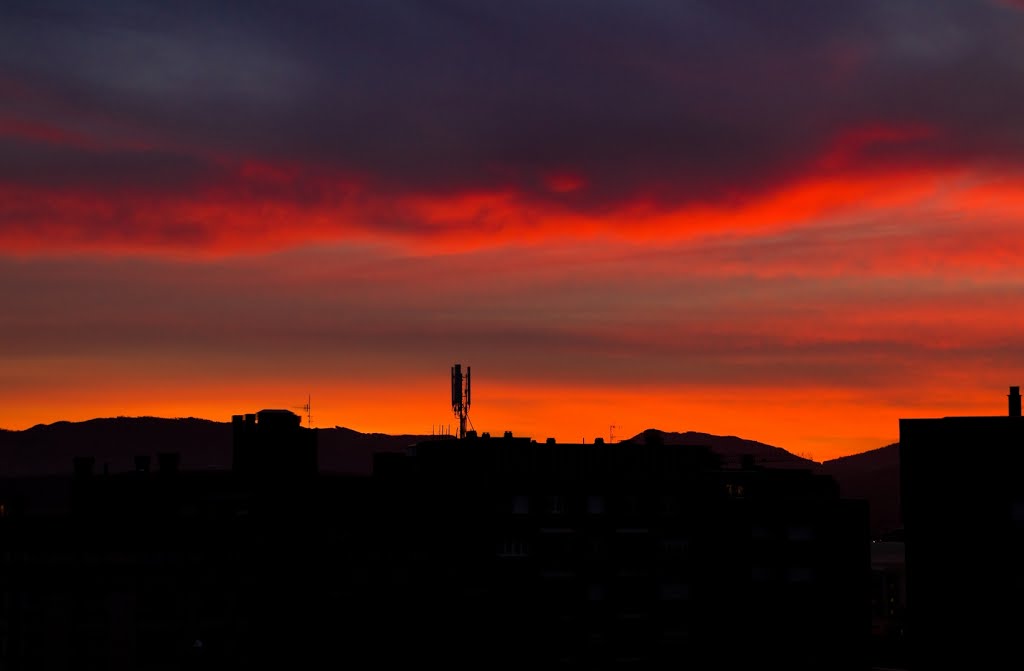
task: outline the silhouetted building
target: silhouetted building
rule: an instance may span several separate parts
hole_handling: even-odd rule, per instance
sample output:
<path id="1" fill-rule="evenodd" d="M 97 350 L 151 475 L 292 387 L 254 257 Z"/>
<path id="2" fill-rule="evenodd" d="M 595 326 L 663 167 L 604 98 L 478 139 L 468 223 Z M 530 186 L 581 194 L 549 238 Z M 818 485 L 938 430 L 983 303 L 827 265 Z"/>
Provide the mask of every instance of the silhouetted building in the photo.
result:
<path id="1" fill-rule="evenodd" d="M 316 432 L 299 426 L 299 417 L 288 411 L 264 410 L 235 422 L 234 443 L 237 471 L 182 471 L 177 453 L 161 452 L 156 455 L 136 454 L 131 472 L 97 474 L 92 456 L 77 457 L 63 486 L 69 492 L 64 509 L 28 515 L 0 515 L 0 669 L 171 669 L 295 660 L 303 654 L 290 646 L 304 638 L 301 600 L 316 592 L 310 567 L 325 569 L 314 556 L 324 536 L 317 487 L 332 480 L 316 478 Z M 25 499 L 25 488 L 3 487 Z"/>
<path id="2" fill-rule="evenodd" d="M 233 469 L 236 474 L 256 478 L 272 478 L 277 480 L 296 477 L 311 477 L 318 472 L 316 430 L 301 426 L 301 417 L 288 410 L 265 409 L 253 414 L 232 416 L 233 446 Z"/>
<path id="3" fill-rule="evenodd" d="M 375 466 L 376 493 L 394 561 L 388 568 L 406 582 L 384 582 L 382 623 L 396 603 L 409 615 L 412 656 L 429 647 L 469 666 L 520 668 L 540 662 L 566 667 L 659 668 L 697 664 L 699 668 L 865 669 L 870 633 L 870 545 L 866 502 L 840 499 L 834 480 L 802 470 L 722 469 L 710 451 L 698 447 L 652 444 L 544 444 L 507 436 L 501 439 L 426 442 L 404 455 L 380 455 Z M 433 610 L 444 603 L 444 617 Z"/>
<path id="4" fill-rule="evenodd" d="M 7 669 L 145 669 L 337 666 L 360 660 L 381 668 L 442 665 L 446 668 L 707 668 L 866 669 L 871 619 L 868 513 L 866 502 L 841 499 L 835 481 L 803 470 L 727 469 L 705 448 L 657 444 L 543 444 L 511 436 L 427 441 L 403 453 L 377 454 L 372 477 L 310 476 L 309 431 L 279 411 L 236 419 L 234 470 L 190 473 L 169 452 L 157 456 L 156 465 L 114 475 L 96 474 L 88 457 L 77 460 L 67 482 L 72 507 L 63 514 L 0 516 L 0 667 Z"/>
<path id="5" fill-rule="evenodd" d="M 872 659 L 875 664 L 890 668 L 902 668 L 906 663 L 906 576 L 905 545 L 900 534 L 890 534 L 894 537 L 873 540 L 871 546 L 872 581 L 871 586 L 872 616 Z"/>
<path id="6" fill-rule="evenodd" d="M 1019 608 L 1024 596 L 1024 449 L 1024 419 L 1020 418 L 1020 387 L 1010 387 L 1008 413 L 1001 416 L 950 417 L 900 420 L 901 499 L 906 548 L 907 632 L 913 668 L 923 670 L 964 663 L 965 668 L 1002 668 L 1020 658 L 1018 636 L 1024 625 L 1024 612 Z"/>

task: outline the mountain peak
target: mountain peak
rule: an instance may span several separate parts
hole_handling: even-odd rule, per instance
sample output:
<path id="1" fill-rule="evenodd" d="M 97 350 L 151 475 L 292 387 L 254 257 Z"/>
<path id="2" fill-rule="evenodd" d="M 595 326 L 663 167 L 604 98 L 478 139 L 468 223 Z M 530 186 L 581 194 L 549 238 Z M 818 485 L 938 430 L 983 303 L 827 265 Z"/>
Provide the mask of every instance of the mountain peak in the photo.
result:
<path id="1" fill-rule="evenodd" d="M 737 463 L 746 455 L 754 459 L 755 464 L 778 468 L 816 468 L 820 463 L 791 453 L 785 449 L 757 441 L 746 439 L 731 435 L 725 436 L 695 431 L 669 432 L 654 428 L 649 428 L 635 436 L 622 442 L 640 444 L 654 440 L 667 445 L 698 445 L 708 447 L 721 458 L 726 465 Z"/>

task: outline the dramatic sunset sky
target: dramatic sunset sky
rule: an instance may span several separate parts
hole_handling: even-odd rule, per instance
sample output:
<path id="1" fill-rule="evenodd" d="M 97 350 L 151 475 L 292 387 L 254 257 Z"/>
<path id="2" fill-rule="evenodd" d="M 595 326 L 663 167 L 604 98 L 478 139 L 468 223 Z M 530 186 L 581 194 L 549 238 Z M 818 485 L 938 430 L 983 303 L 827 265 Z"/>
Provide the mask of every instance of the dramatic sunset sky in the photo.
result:
<path id="1" fill-rule="evenodd" d="M 312 403 L 313 425 L 418 434 L 452 423 L 448 370 L 456 362 L 473 367 L 472 425 L 478 430 L 571 441 L 634 435 L 647 427 L 740 435 L 821 460 L 894 443 L 900 417 L 1005 413 L 1007 386 L 1024 382 L 1024 3 L 1007 0 L 674 0 L 426 0 L 189 2 L 5 0 L 0 7 L 0 428 L 118 415 L 195 416 L 227 422 L 232 414 Z"/>

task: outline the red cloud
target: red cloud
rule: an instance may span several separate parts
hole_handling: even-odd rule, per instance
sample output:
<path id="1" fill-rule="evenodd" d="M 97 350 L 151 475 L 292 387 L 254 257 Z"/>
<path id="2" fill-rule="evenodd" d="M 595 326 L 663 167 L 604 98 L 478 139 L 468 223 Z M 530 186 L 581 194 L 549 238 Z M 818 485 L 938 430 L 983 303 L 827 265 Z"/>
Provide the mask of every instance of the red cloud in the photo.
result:
<path id="1" fill-rule="evenodd" d="M 310 162 L 163 152 L 128 148 L 103 149 L 87 138 L 51 125 L 9 119 L 0 123 L 0 132 L 16 139 L 12 149 L 25 159 L 0 170 L 0 238 L 9 254 L 84 249 L 138 251 L 215 255 L 273 250 L 319 242 L 359 239 L 451 249 L 600 236 L 659 244 L 723 234 L 738 236 L 820 227 L 831 221 L 970 215 L 974 220 L 1019 221 L 1024 215 L 1020 175 L 1006 173 L 995 183 L 992 174 L 947 160 L 926 160 L 920 146 L 941 139 L 940 130 L 926 124 L 855 126 L 836 134 L 818 154 L 776 180 L 745 182 L 739 178 L 726 192 L 707 197 L 665 198 L 675 188 L 669 174 L 651 191 L 638 184 L 598 208 L 588 200 L 597 188 L 584 168 L 538 172 L 536 179 L 545 186 L 538 191 L 516 180 L 490 186 L 420 190 L 384 186 L 371 175 Z M 958 257 L 972 244 L 952 251 Z"/>

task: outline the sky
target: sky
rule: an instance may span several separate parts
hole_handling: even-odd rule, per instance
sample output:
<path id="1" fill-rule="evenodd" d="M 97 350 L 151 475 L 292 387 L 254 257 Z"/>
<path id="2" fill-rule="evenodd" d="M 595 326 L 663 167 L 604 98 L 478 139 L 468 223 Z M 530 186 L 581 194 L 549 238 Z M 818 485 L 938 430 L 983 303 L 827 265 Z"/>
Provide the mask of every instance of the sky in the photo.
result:
<path id="1" fill-rule="evenodd" d="M 206 1 L 6 0 L 0 8 L 0 428 L 19 429 L 60 420 L 145 415 L 229 420 L 232 414 L 311 405 L 312 426 L 419 435 L 453 428 L 449 370 L 456 362 L 472 368 L 471 428 L 571 442 L 626 438 L 649 428 L 743 436 L 821 461 L 895 443 L 900 417 L 1005 414 L 1008 386 L 1024 384 L 1024 2 L 1009 0 L 528 0 Z"/>

